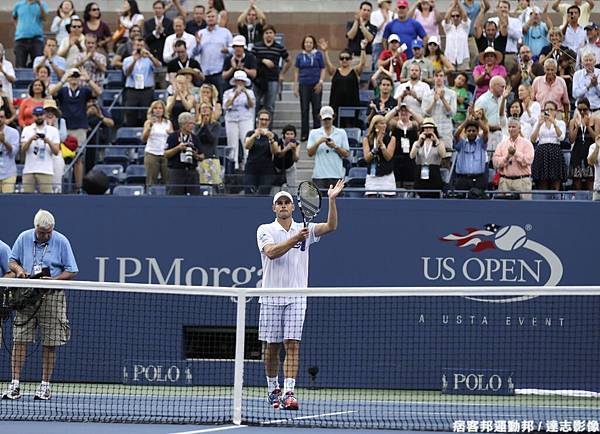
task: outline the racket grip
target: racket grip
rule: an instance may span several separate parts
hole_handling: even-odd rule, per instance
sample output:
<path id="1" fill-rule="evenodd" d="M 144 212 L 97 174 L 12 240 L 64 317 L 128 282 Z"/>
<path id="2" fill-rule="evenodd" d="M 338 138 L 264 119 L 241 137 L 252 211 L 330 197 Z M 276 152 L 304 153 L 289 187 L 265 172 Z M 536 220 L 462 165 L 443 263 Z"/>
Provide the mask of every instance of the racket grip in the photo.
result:
<path id="1" fill-rule="evenodd" d="M 301 245 L 301 251 L 305 251 L 306 247 L 306 241 L 304 240 Z"/>

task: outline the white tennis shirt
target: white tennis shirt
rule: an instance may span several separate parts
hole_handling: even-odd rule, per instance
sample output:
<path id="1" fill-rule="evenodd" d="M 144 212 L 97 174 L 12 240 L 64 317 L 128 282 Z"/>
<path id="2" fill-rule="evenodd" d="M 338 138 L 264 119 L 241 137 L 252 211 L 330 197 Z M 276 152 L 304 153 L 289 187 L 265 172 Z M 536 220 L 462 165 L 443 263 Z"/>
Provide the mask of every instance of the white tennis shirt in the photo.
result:
<path id="1" fill-rule="evenodd" d="M 276 220 L 272 223 L 260 225 L 257 230 L 257 242 L 260 253 L 263 270 L 262 288 L 304 288 L 308 287 L 309 253 L 310 245 L 319 241 L 320 237 L 315 236 L 315 230 L 316 224 L 312 223 L 308 224 L 309 234 L 305 250 L 301 250 L 301 243 L 298 243 L 281 257 L 271 260 L 264 252 L 264 247 L 268 245 L 279 244 L 290 239 L 303 229 L 303 223 L 293 221 L 288 232 Z M 306 297 L 286 296 L 279 296 L 275 297 L 260 297 L 259 302 L 265 304 L 284 305 L 301 301 Z"/>

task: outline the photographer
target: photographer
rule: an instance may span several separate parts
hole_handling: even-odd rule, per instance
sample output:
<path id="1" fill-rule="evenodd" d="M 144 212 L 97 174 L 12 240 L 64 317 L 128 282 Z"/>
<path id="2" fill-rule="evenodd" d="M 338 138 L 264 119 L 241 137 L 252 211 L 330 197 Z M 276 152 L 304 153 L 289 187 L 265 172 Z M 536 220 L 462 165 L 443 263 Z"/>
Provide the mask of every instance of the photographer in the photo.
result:
<path id="1" fill-rule="evenodd" d="M 257 194 L 266 195 L 270 194 L 271 187 L 273 183 L 274 168 L 273 163 L 273 156 L 278 152 L 277 139 L 276 135 L 268 129 L 271 119 L 270 113 L 265 109 L 258 111 L 257 120 L 258 127 L 253 131 L 249 131 L 246 135 L 244 143 L 245 148 L 249 150 L 245 171 L 244 182 L 246 194 Z"/>
<path id="2" fill-rule="evenodd" d="M 287 124 L 282 130 L 281 136 L 278 142 L 278 151 L 275 153 L 273 163 L 276 173 L 276 174 L 281 171 L 285 171 L 285 185 L 290 189 L 296 188 L 298 185 L 297 178 L 296 163 L 300 158 L 300 145 L 298 142 L 296 128 L 292 125 Z"/>
<path id="3" fill-rule="evenodd" d="M 197 163 L 205 158 L 200 149 L 200 143 L 197 136 L 192 133 L 195 127 L 194 116 L 188 112 L 184 112 L 179 115 L 178 121 L 180 129 L 170 134 L 167 138 L 167 149 L 163 152 L 168 161 L 167 194 L 172 195 L 200 195 L 199 182 L 199 176 L 197 170 Z"/>
<path id="4" fill-rule="evenodd" d="M 149 106 L 154 98 L 155 79 L 154 77 L 156 69 L 161 67 L 161 62 L 157 59 L 145 48 L 143 39 L 139 37 L 133 40 L 132 51 L 132 55 L 124 59 L 123 64 L 123 71 L 126 78 L 124 93 L 124 105 L 128 107 L 136 107 L 145 108 Z M 125 114 L 126 122 L 126 126 L 134 127 L 138 127 L 142 126 L 145 120 L 145 112 L 142 110 L 128 110 Z"/>
<path id="5" fill-rule="evenodd" d="M 445 145 L 439 138 L 436 125 L 432 118 L 425 118 L 423 122 L 418 140 L 414 143 L 409 156 L 416 161 L 416 180 L 414 186 L 414 190 L 442 190 L 442 182 L 440 170 L 440 166 L 442 159 L 446 157 Z M 420 192 L 418 197 L 439 198 L 439 193 L 424 193 Z"/>
<path id="6" fill-rule="evenodd" d="M 21 150 L 25 155 L 25 163 L 23 171 L 23 193 L 34 193 L 36 184 L 40 193 L 52 193 L 52 181 L 54 170 L 51 154 L 57 155 L 60 151 L 60 140 L 57 128 L 47 125 L 45 119 L 45 112 L 42 106 L 33 108 L 34 123 L 24 128 L 21 134 Z"/>
<path id="7" fill-rule="evenodd" d="M 369 172 L 365 181 L 365 196 L 376 197 L 380 194 L 384 196 L 395 196 L 396 183 L 393 168 L 396 145 L 396 137 L 389 134 L 385 117 L 379 114 L 371 119 L 367 133 L 362 142 L 365 162 L 368 164 Z"/>
<path id="8" fill-rule="evenodd" d="M 56 349 L 70 341 L 70 327 L 67 317 L 66 302 L 64 289 L 46 291 L 38 305 L 29 306 L 17 311 L 13 324 L 12 381 L 2 398 L 14 400 L 21 398 L 20 376 L 26 357 L 26 345 L 34 341 L 36 328 L 40 328 L 42 339 L 42 381 L 33 399 L 46 400 L 51 398 L 50 381 L 56 359 Z M 30 278 L 34 276 L 57 280 L 71 280 L 77 275 L 78 269 L 70 243 L 64 235 L 54 230 L 55 220 L 50 212 L 40 209 L 34 217 L 34 229 L 26 230 L 20 234 L 14 244 L 9 261 L 10 270 L 19 278 Z"/>

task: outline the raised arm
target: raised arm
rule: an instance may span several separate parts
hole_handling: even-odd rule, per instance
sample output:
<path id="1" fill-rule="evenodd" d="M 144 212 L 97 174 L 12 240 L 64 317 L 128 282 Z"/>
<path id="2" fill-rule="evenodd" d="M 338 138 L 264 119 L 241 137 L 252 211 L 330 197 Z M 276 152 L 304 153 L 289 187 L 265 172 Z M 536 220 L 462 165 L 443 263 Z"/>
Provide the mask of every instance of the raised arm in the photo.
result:
<path id="1" fill-rule="evenodd" d="M 325 68 L 327 72 L 331 77 L 335 74 L 336 70 L 335 66 L 331 63 L 329 56 L 328 47 L 328 42 L 324 39 L 321 38 L 319 41 L 319 48 L 323 51 L 325 63 Z"/>
<path id="2" fill-rule="evenodd" d="M 337 196 L 340 194 L 344 187 L 344 180 L 338 180 L 335 186 L 331 186 L 328 190 L 329 206 L 327 223 L 316 224 L 314 231 L 316 237 L 319 237 L 336 230 L 338 225 L 338 217 L 336 201 Z"/>

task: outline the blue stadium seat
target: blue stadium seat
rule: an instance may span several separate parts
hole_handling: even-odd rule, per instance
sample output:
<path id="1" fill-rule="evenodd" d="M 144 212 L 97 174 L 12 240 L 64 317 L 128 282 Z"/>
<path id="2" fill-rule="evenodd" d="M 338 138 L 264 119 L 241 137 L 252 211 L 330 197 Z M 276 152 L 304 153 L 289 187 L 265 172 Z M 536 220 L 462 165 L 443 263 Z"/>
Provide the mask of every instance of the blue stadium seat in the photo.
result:
<path id="1" fill-rule="evenodd" d="M 361 138 L 362 132 L 360 128 L 345 128 L 346 133 L 348 137 L 348 140 L 350 148 L 362 148 Z"/>
<path id="2" fill-rule="evenodd" d="M 355 148 L 351 149 L 351 160 L 353 165 L 359 164 L 357 163 L 364 158 L 364 152 L 362 148 Z"/>
<path id="3" fill-rule="evenodd" d="M 114 144 L 117 145 L 128 145 L 139 146 L 143 145 L 141 140 L 142 128 L 140 127 L 122 127 L 117 130 L 116 137 Z"/>
<path id="4" fill-rule="evenodd" d="M 125 167 L 128 165 L 131 159 L 131 154 L 130 149 L 117 147 L 107 146 L 104 150 L 103 164 L 119 164 Z"/>
<path id="5" fill-rule="evenodd" d="M 34 80 L 35 74 L 32 68 L 15 68 L 15 76 L 16 80 L 13 86 L 17 88 L 28 88 L 29 84 Z"/>
<path id="6" fill-rule="evenodd" d="M 284 33 L 276 33 L 274 40 L 276 42 L 282 45 L 284 45 L 285 36 Z"/>
<path id="7" fill-rule="evenodd" d="M 105 89 L 123 89 L 124 79 L 123 72 L 120 70 L 107 70 L 105 80 Z"/>
<path id="8" fill-rule="evenodd" d="M 125 172 L 125 180 L 126 184 L 140 184 L 146 182 L 146 171 L 144 165 L 139 165 L 129 165 Z"/>
<path id="9" fill-rule="evenodd" d="M 119 164 L 96 164 L 92 169 L 92 171 L 100 171 L 110 178 L 111 183 L 118 183 L 123 179 L 124 175 L 124 171 L 123 167 Z"/>
<path id="10" fill-rule="evenodd" d="M 373 99 L 374 99 L 374 91 L 372 90 L 359 90 L 359 96 L 360 104 L 363 106 L 368 106 L 369 102 Z"/>
<path id="11" fill-rule="evenodd" d="M 340 127 L 342 119 L 346 119 L 349 118 L 359 120 L 361 126 L 366 126 L 367 113 L 368 109 L 367 107 L 355 106 L 339 106 L 338 111 L 337 126 Z"/>
<path id="12" fill-rule="evenodd" d="M 148 187 L 148 194 L 151 195 L 158 196 L 162 196 L 166 195 L 166 185 L 152 185 Z"/>
<path id="13" fill-rule="evenodd" d="M 450 170 L 446 168 L 440 168 L 440 175 L 443 183 L 445 184 L 449 184 L 450 182 Z"/>
<path id="14" fill-rule="evenodd" d="M 348 178 L 362 178 L 362 179 L 366 178 L 368 171 L 366 167 L 352 167 L 349 172 L 348 174 Z"/>
<path id="15" fill-rule="evenodd" d="M 154 98 L 155 100 L 159 100 L 159 99 L 165 102 L 165 104 L 168 96 L 168 94 L 167 90 L 155 90 L 154 93 Z"/>
<path id="16" fill-rule="evenodd" d="M 101 100 L 102 106 L 107 107 L 108 107 L 112 104 L 115 99 L 117 99 L 121 92 L 121 90 L 119 89 L 104 89 L 102 93 Z"/>
<path id="17" fill-rule="evenodd" d="M 112 194 L 116 196 L 140 196 L 144 195 L 145 191 L 145 185 L 117 185 L 113 190 Z"/>

